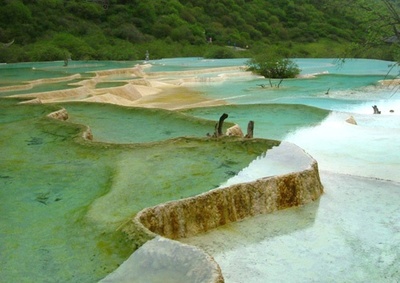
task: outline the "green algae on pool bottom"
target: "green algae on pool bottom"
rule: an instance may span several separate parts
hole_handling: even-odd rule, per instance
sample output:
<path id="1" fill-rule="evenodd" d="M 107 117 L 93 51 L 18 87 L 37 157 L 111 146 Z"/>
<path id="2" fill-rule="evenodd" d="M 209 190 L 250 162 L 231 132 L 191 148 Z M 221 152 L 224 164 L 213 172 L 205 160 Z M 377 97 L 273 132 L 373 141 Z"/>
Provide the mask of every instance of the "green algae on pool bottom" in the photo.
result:
<path id="1" fill-rule="evenodd" d="M 75 123 L 89 125 L 91 129 L 95 141 L 118 143 L 132 143 L 153 142 L 185 136 L 200 137 L 204 137 L 209 133 L 213 134 L 215 125 L 222 113 L 217 113 L 210 120 L 206 120 L 192 117 L 188 115 L 184 115 L 178 112 L 159 109 L 150 109 L 131 107 L 123 107 L 109 104 L 79 103 L 64 103 L 59 104 L 66 109 L 69 114 L 69 121 Z M 232 125 L 233 120 L 227 119 L 225 123 L 225 128 Z"/>
<path id="2" fill-rule="evenodd" d="M 0 95 L 4 97 L 7 96 L 19 95 L 46 92 L 60 90 L 64 90 L 71 89 L 79 87 L 79 83 L 83 80 L 89 77 L 82 78 L 78 79 L 73 79 L 60 82 L 46 82 L 35 84 L 27 84 L 23 87 L 24 86 L 14 87 L 10 87 L 3 90 Z"/>
<path id="3" fill-rule="evenodd" d="M 281 104 L 235 105 L 228 105 L 212 107 L 197 108 L 182 110 L 178 112 L 159 109 L 147 109 L 131 107 L 123 107 L 106 104 L 76 103 L 63 103 L 62 106 L 68 111 L 71 122 L 89 125 L 96 141 L 120 143 L 131 143 L 159 141 L 184 136 L 205 137 L 207 133 L 213 134 L 216 123 L 223 112 L 230 116 L 224 121 L 224 130 L 236 123 L 241 127 L 245 134 L 249 120 L 255 121 L 254 137 L 273 139 L 281 139 L 288 133 L 303 127 L 307 127 L 318 124 L 328 116 L 329 111 L 303 105 Z"/>
<path id="4" fill-rule="evenodd" d="M 95 88 L 98 89 L 107 88 L 118 87 L 123 86 L 127 84 L 127 82 L 119 81 L 121 82 L 108 81 L 106 82 L 100 82 L 96 83 L 96 84 Z"/>
<path id="5" fill-rule="evenodd" d="M 48 106 L 12 106 L 10 111 L 4 111 L 5 100 L 0 101 L 0 184 L 1 214 L 0 228 L 1 278 L 6 281 L 51 281 L 92 282 L 111 270 L 130 252 L 123 236 L 112 233 L 108 235 L 98 222 L 105 219 L 92 219 L 86 213 L 102 207 L 102 198 L 113 196 L 111 188 L 116 177 L 131 173 L 129 167 L 137 164 L 131 164 L 129 156 L 134 155 L 134 151 L 126 154 L 124 147 L 86 143 L 72 148 L 71 136 L 76 136 L 82 128 L 75 126 L 64 126 L 68 123 L 54 122 L 47 124 L 35 124 L 36 121 L 49 122 L 43 118 L 52 108 Z M 238 84 L 210 84 L 206 91 L 213 92 L 207 96 L 230 99 L 234 103 L 301 103 L 324 108 L 350 112 L 356 98 L 360 99 L 357 103 L 376 101 L 383 96 L 381 91 L 364 91 L 365 80 L 352 80 L 350 76 L 329 76 L 308 80 L 288 81 L 286 90 L 272 94 L 256 85 L 259 80 L 253 80 L 243 87 Z M 289 131 L 306 124 L 310 112 L 314 118 L 315 111 L 307 106 L 298 107 L 294 112 L 282 110 L 278 115 L 269 115 L 274 106 L 257 106 L 238 108 L 245 116 L 236 117 L 236 112 L 227 107 L 232 122 L 240 124 L 244 130 L 249 119 L 256 120 L 255 136 L 280 139 Z M 94 62 L 77 62 L 76 67 L 71 61 L 68 68 L 61 67 L 62 62 L 46 63 L 26 63 L 0 67 L 0 68 L 27 67 L 25 71 L 8 69 L 1 73 L 0 86 L 15 85 L 23 81 L 39 79 L 46 77 L 63 77 L 69 74 L 98 69 L 110 69 L 110 65 Z M 383 164 L 386 159 L 367 152 L 362 168 L 367 163 L 373 166 L 379 158 Z M 350 169 L 358 153 L 340 161 Z M 209 120 L 217 120 L 223 108 L 215 108 L 215 112 L 209 111 Z M 124 217 L 129 211 L 124 208 L 124 213 L 117 213 L 115 218 L 105 220 L 113 222 Z M 376 145 L 387 150 L 386 144 L 393 144 L 393 137 Z M 332 153 L 332 143 L 328 141 L 324 146 L 328 153 L 337 156 L 337 152 Z M 356 145 L 361 148 L 377 148 L 364 141 Z M 320 136 L 318 132 L 306 133 L 306 140 Z M 368 64 L 368 68 L 362 68 L 368 73 L 377 70 L 376 66 Z M 294 245 L 304 242 L 304 237 L 290 241 Z M 234 164 L 236 160 L 221 163 L 221 168 Z M 317 66 L 311 73 L 325 71 L 325 67 Z M 305 84 L 302 92 L 291 82 Z M 121 181 L 112 187 L 119 190 L 125 184 Z M 316 140 L 309 149 L 315 158 L 315 150 Z M 319 116 L 311 121 L 314 126 L 324 115 Z M 268 118 L 268 123 L 257 121 L 264 116 Z M 362 132 L 356 139 L 346 139 L 351 143 L 363 136 Z M 325 152 L 317 157 L 318 161 L 323 161 Z M 113 260 L 109 257 L 111 249 L 115 251 Z M 325 95 L 327 87 L 331 87 L 329 96 Z M 172 131 L 166 128 L 164 137 Z M 356 81 L 357 93 L 352 92 Z M 226 170 L 226 175 L 232 174 L 233 170 Z M 196 60 L 204 65 L 206 60 Z M 382 77 L 388 72 L 383 68 Z M 347 142 L 344 147 L 352 149 Z M 380 139 L 373 130 L 375 139 Z M 106 130 L 107 135 L 115 134 Z M 164 70 L 169 66 L 159 66 Z M 173 66 L 178 70 L 183 66 Z M 114 248 L 111 243 L 119 243 Z M 165 185 L 171 187 L 171 181 Z M 295 119 L 288 118 L 293 114 Z M 241 111 L 245 109 L 257 111 Z M 187 62 L 186 58 L 179 61 Z M 309 90 L 312 83 L 316 84 Z M 307 148 L 303 142 L 302 148 Z"/>
<path id="6" fill-rule="evenodd" d="M 215 187 L 246 166 L 253 159 L 279 142 L 262 140 L 208 139 L 198 139 L 180 138 L 146 144 L 116 145 L 83 141 L 80 136 L 85 127 L 44 117 L 58 108 L 47 105 L 15 105 L 15 100 L 1 100 L 0 128 L 2 135 L 0 141 L 0 197 L 1 201 L 0 216 L 1 278 L 6 281 L 28 282 L 32 281 L 93 282 L 102 278 L 113 270 L 131 254 L 133 243 L 117 229 L 137 212 L 145 207 L 172 200 L 195 195 Z"/>
<path id="7" fill-rule="evenodd" d="M 255 104 L 251 105 L 228 105 L 211 107 L 197 108 L 182 110 L 181 113 L 192 116 L 205 119 L 211 119 L 224 112 L 230 114 L 227 120 L 239 124 L 244 132 L 247 130 L 247 124 L 250 120 L 254 121 L 254 137 L 282 140 L 286 134 L 303 127 L 309 127 L 318 124 L 327 117 L 330 111 L 304 105 L 296 104 Z"/>
<path id="8" fill-rule="evenodd" d="M 1 107 L 0 127 L 2 134 L 0 146 L 0 185 L 1 215 L 0 230 L 2 278 L 6 282 L 43 282 L 56 280 L 89 282 L 102 277 L 106 272 L 115 268 L 128 252 L 124 252 L 125 247 L 119 246 L 119 240 L 112 244 L 118 247 L 115 255 L 107 255 L 94 246 L 102 232 L 86 225 L 82 220 L 85 213 L 84 207 L 107 190 L 108 173 L 110 164 L 99 162 L 99 156 L 93 151 L 83 150 L 71 140 L 80 133 L 82 128 L 42 117 L 53 107 L 19 105 L 14 107 Z M 105 233 L 102 238 L 116 238 L 117 234 Z"/>
<path id="9" fill-rule="evenodd" d="M 180 138 L 165 142 L 155 143 L 150 146 L 141 146 L 131 152 L 126 151 L 119 156 L 114 168 L 114 174 L 110 191 L 92 204 L 88 212 L 88 218 L 93 221 L 110 225 L 117 225 L 143 208 L 165 202 L 167 200 L 180 199 L 196 195 L 219 186 L 223 182 L 238 172 L 263 152 L 280 143 L 276 141 L 256 140 L 243 141 L 226 139 L 221 140 Z"/>
<path id="10" fill-rule="evenodd" d="M 81 74 L 87 76 L 92 75 L 91 72 L 114 69 L 127 68 L 131 68 L 140 62 L 138 61 L 69 61 L 68 66 L 64 66 L 64 61 L 56 61 L 52 62 L 30 62 L 0 65 L 0 86 L 5 86 L 16 85 L 30 81 L 46 78 L 47 79 L 65 77 L 74 74 Z"/>

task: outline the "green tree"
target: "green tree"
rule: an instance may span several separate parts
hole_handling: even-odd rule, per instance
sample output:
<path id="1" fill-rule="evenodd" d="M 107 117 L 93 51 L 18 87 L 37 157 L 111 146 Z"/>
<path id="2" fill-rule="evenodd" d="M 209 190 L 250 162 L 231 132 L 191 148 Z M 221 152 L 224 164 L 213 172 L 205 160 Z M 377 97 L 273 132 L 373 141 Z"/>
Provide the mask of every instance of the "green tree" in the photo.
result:
<path id="1" fill-rule="evenodd" d="M 124 41 L 128 47 L 135 43 L 135 50 L 146 50 L 150 46 L 154 47 L 152 58 L 157 55 L 164 57 L 185 56 L 195 56 L 209 50 L 210 46 L 204 44 L 206 40 L 212 38 L 213 46 L 222 47 L 228 45 L 239 47 L 249 46 L 248 52 L 260 53 L 258 50 L 293 43 L 292 54 L 297 50 L 296 55 L 311 57 L 319 56 L 340 57 L 333 51 L 332 46 L 351 44 L 356 47 L 346 54 L 356 57 L 390 59 L 396 58 L 397 34 L 400 29 L 398 13 L 399 5 L 397 0 L 271 0 L 267 1 L 253 0 L 109 0 L 108 9 L 104 8 L 101 1 L 71 0 L 0 0 L 0 42 L 8 42 L 15 39 L 15 44 L 0 54 L 3 61 L 28 60 L 30 55 L 34 58 L 53 58 L 58 56 L 59 50 L 68 50 L 74 59 L 109 59 L 134 56 L 135 54 L 124 55 L 122 51 L 115 49 L 114 43 Z M 40 50 L 39 45 L 49 50 L 48 56 Z M 223 50 L 214 52 L 226 57 Z"/>
<path id="2" fill-rule="evenodd" d="M 268 79 L 271 87 L 273 86 L 272 79 L 279 79 L 279 83 L 277 85 L 278 89 L 284 79 L 289 78 L 294 78 L 301 72 L 297 65 L 294 61 L 288 58 L 281 57 L 276 54 L 272 55 L 266 54 L 262 54 L 251 59 L 247 62 L 248 70 L 252 72 L 263 76 Z"/>
<path id="3" fill-rule="evenodd" d="M 29 51 L 28 53 L 31 61 L 51 61 L 62 60 L 68 57 L 68 51 L 64 49 L 58 47 L 49 42 L 41 42 L 36 44 L 35 44 L 29 48 Z"/>
<path id="4" fill-rule="evenodd" d="M 21 1 L 16 0 L 14 1 L 10 1 L 3 7 L 2 7 L 0 15 L 0 22 L 4 24 L 10 23 L 17 24 L 26 24 L 31 22 L 32 18 L 31 12 L 28 7 L 24 5 L 25 4 Z"/>
<path id="5" fill-rule="evenodd" d="M 59 48 L 68 51 L 71 55 L 73 60 L 87 60 L 95 58 L 95 50 L 88 45 L 84 40 L 80 38 L 67 33 L 60 33 L 53 36 L 52 43 Z"/>
<path id="6" fill-rule="evenodd" d="M 211 46 L 210 45 L 203 57 L 208 58 L 218 59 L 235 58 L 237 57 L 236 52 L 235 50 L 229 47 Z"/>
<path id="7" fill-rule="evenodd" d="M 351 18 L 351 21 L 356 22 L 361 29 L 366 32 L 359 36 L 360 40 L 356 40 L 349 44 L 345 54 L 342 54 L 342 57 L 362 57 L 377 58 L 391 60 L 400 60 L 398 53 L 400 41 L 400 6 L 397 1 L 388 0 L 368 1 L 364 0 L 348 1 L 333 0 L 329 5 L 330 9 L 334 9 L 338 13 L 342 14 L 344 18 Z M 385 50 L 386 58 L 382 58 L 382 50 Z M 349 30 L 347 36 L 352 34 Z M 344 33 L 344 30 L 339 31 Z"/>

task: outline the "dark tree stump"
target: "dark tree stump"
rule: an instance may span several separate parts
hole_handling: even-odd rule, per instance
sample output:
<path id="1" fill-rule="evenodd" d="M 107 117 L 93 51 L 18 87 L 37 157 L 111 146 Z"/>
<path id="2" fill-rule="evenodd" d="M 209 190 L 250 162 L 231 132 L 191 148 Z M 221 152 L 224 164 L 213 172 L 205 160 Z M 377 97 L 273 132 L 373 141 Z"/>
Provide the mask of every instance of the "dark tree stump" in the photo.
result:
<path id="1" fill-rule="evenodd" d="M 253 138 L 254 126 L 254 121 L 249 121 L 247 129 L 247 135 L 246 133 L 245 138 Z"/>
<path id="2" fill-rule="evenodd" d="M 374 114 L 381 114 L 381 112 L 375 104 L 373 107 L 372 105 L 373 111 L 374 109 Z"/>
<path id="3" fill-rule="evenodd" d="M 220 118 L 218 123 L 215 126 L 215 131 L 213 137 L 219 137 L 223 135 L 222 130 L 223 123 L 226 118 L 228 118 L 228 114 L 224 113 L 225 114 L 222 114 Z"/>

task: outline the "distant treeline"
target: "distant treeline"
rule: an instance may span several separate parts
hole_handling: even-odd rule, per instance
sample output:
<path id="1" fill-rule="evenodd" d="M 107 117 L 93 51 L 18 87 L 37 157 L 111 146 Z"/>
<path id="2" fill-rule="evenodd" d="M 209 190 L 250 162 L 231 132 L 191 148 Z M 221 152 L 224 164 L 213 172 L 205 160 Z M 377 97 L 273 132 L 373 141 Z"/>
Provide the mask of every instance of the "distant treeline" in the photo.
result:
<path id="1" fill-rule="evenodd" d="M 76 60 L 143 60 L 148 49 L 151 59 L 166 57 L 199 56 L 219 58 L 236 57 L 247 57 L 253 54 L 266 51 L 270 48 L 280 48 L 285 56 L 296 57 L 337 57 L 345 53 L 348 45 L 362 42 L 368 34 L 359 14 L 366 13 L 363 9 L 351 13 L 340 9 L 349 1 L 307 0 L 72 0 L 0 0 L 0 62 L 64 60 L 69 58 Z M 379 48 L 359 56 L 391 59 L 392 54 Z M 6 45 L 14 40 L 14 44 Z"/>

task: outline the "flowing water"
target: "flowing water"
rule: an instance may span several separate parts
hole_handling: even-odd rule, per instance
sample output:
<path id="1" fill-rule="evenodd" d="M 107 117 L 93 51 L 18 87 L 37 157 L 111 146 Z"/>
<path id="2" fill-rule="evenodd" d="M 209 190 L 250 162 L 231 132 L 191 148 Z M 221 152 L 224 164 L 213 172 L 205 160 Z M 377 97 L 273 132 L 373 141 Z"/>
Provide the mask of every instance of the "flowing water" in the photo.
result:
<path id="1" fill-rule="evenodd" d="M 300 146 L 317 159 L 322 169 L 330 170 L 340 173 L 351 174 L 400 181 L 399 169 L 400 131 L 400 92 L 397 84 L 382 86 L 379 82 L 384 79 L 390 78 L 398 73 L 398 69 L 394 69 L 388 76 L 390 62 L 374 60 L 349 60 L 342 64 L 333 59 L 299 59 L 297 62 L 306 78 L 285 80 L 279 88 L 269 88 L 267 79 L 250 77 L 244 80 L 238 77 L 227 78 L 224 82 L 192 85 L 196 90 L 204 91 L 206 95 L 215 98 L 222 98 L 235 105 L 187 110 L 186 113 L 198 117 L 210 118 L 223 110 L 231 115 L 233 121 L 241 125 L 245 130 L 248 120 L 255 120 L 255 136 L 290 141 Z M 372 105 L 377 105 L 381 111 L 381 115 L 373 115 Z M 345 122 L 351 115 L 356 119 L 357 126 Z M 264 89 L 259 84 L 267 84 Z"/>
<path id="2" fill-rule="evenodd" d="M 235 71 L 195 74 L 198 69 L 243 66 L 247 59 L 223 60 L 204 60 L 200 58 L 178 58 L 152 61 L 148 72 L 192 71 L 197 79 L 183 85 L 207 98 L 226 100 L 230 105 L 189 109 L 173 112 L 164 110 L 129 108 L 112 105 L 72 102 L 53 105 L 21 105 L 14 99 L 0 99 L 0 256 L 1 266 L 0 277 L 2 282 L 96 282 L 121 264 L 133 250 L 132 245 L 117 229 L 141 208 L 170 200 L 190 196 L 218 186 L 243 169 L 235 178 L 249 178 L 245 170 L 263 175 L 262 162 L 250 162 L 268 149 L 263 144 L 244 146 L 207 144 L 203 138 L 207 132 L 212 132 L 216 120 L 224 112 L 229 114 L 228 122 L 238 123 L 245 130 L 249 120 L 255 120 L 255 137 L 289 141 L 301 147 L 318 161 L 326 191 L 320 202 L 298 209 L 293 209 L 221 229 L 188 241 L 201 247 L 213 255 L 221 266 L 227 282 L 257 282 L 266 280 L 307 282 L 314 281 L 362 281 L 366 278 L 379 281 L 395 282 L 400 278 L 395 262 L 399 261 L 400 211 L 396 201 L 400 194 L 400 95 L 396 85 L 382 86 L 378 81 L 387 78 L 390 62 L 374 60 L 347 60 L 344 64 L 333 59 L 297 59 L 303 78 L 284 80 L 278 88 L 269 86 L 268 80 L 255 76 L 239 74 Z M 77 82 L 94 76 L 93 71 L 132 67 L 139 62 L 71 62 L 67 68 L 61 62 L 0 65 L 0 96 L 70 88 Z M 70 114 L 70 123 L 55 121 L 44 117 L 63 106 Z M 78 137 L 84 128 L 79 125 L 90 125 L 96 142 L 84 142 Z M 115 81 L 98 87 L 118 86 L 127 78 L 115 77 Z M 53 83 L 38 83 L 28 87 L 28 82 L 52 78 Z M 373 114 L 372 105 L 377 105 L 382 114 Z M 345 122 L 351 115 L 358 125 Z M 5 89 L 16 85 L 20 86 L 18 90 Z M 398 75 L 394 69 L 390 75 Z M 300 255 L 305 260 L 295 259 Z"/>

